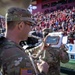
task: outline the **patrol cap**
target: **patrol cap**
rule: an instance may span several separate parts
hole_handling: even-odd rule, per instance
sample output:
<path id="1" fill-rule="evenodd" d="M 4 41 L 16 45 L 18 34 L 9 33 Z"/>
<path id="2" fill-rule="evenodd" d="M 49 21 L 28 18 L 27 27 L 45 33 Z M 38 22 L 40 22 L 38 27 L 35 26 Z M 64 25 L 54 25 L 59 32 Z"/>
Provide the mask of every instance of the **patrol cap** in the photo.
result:
<path id="1" fill-rule="evenodd" d="M 35 23 L 32 19 L 31 17 L 32 15 L 29 11 L 29 10 L 22 8 L 14 7 L 10 7 L 12 8 L 9 8 L 5 16 L 5 17 L 7 21 L 28 21 L 32 23 L 32 24 L 36 24 Z"/>

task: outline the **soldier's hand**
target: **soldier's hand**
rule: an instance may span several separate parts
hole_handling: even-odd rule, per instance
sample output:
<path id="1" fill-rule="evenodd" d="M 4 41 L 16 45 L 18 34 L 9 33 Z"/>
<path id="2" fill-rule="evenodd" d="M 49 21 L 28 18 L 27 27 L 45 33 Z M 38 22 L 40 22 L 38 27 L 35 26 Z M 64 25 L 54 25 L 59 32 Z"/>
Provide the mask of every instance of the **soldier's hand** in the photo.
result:
<path id="1" fill-rule="evenodd" d="M 47 64 L 48 63 L 42 60 L 41 59 L 39 63 L 37 63 L 37 67 L 41 74 L 41 72 L 47 73 L 48 71 L 49 65 Z"/>
<path id="2" fill-rule="evenodd" d="M 50 47 L 52 45 L 50 44 L 46 44 L 45 42 L 44 47 L 44 49 L 46 49 Z"/>
<path id="3" fill-rule="evenodd" d="M 60 49 L 64 51 L 68 51 L 68 49 L 64 46 L 66 45 L 61 45 Z"/>
<path id="4" fill-rule="evenodd" d="M 46 42 L 46 38 L 43 39 L 44 46 L 43 47 L 43 51 L 45 48 L 45 50 L 51 46 L 51 44 L 47 44 Z"/>

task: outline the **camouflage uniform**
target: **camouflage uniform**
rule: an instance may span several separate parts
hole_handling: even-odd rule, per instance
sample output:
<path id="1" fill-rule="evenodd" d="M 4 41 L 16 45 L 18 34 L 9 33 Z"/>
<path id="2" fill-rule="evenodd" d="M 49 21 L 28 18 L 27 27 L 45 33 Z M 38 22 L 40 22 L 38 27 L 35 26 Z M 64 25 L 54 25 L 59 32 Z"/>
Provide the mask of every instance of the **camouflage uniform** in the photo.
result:
<path id="1" fill-rule="evenodd" d="M 47 75 L 60 75 L 60 62 L 65 63 L 69 61 L 69 58 L 67 53 L 64 49 L 54 48 L 51 47 L 46 50 L 46 51 L 44 60 L 49 64 L 49 68 L 48 73 Z"/>

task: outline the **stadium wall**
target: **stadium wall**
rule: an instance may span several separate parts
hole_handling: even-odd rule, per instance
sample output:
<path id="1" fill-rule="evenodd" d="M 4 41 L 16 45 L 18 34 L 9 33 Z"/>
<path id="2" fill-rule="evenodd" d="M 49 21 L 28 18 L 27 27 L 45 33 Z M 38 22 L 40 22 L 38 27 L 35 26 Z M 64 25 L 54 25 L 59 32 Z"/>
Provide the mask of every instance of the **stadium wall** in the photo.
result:
<path id="1" fill-rule="evenodd" d="M 37 9 L 33 10 L 32 14 L 33 12 L 33 14 L 39 12 L 44 12 L 42 13 L 50 11 L 57 10 L 59 6 L 59 9 L 62 9 L 66 7 L 67 8 L 69 8 L 75 6 L 75 0 L 73 2 L 69 2 L 68 4 L 68 0 L 65 2 L 67 3 L 62 4 L 58 4 L 55 6 L 51 6 L 51 3 L 60 1 L 58 0 L 48 0 L 44 1 L 40 0 L 37 0 L 37 5 L 36 3 Z M 44 7 L 42 6 L 47 4 L 49 4 L 49 6 L 47 5 L 47 7 L 43 8 Z"/>

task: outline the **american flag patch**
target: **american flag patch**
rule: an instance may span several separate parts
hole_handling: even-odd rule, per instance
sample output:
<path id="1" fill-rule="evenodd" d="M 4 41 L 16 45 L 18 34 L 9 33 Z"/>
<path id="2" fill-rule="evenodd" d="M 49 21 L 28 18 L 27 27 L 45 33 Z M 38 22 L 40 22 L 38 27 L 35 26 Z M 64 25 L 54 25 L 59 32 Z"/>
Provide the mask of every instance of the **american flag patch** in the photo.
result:
<path id="1" fill-rule="evenodd" d="M 22 69 L 21 70 L 21 75 L 32 75 L 32 71 L 33 70 L 24 68 Z"/>

